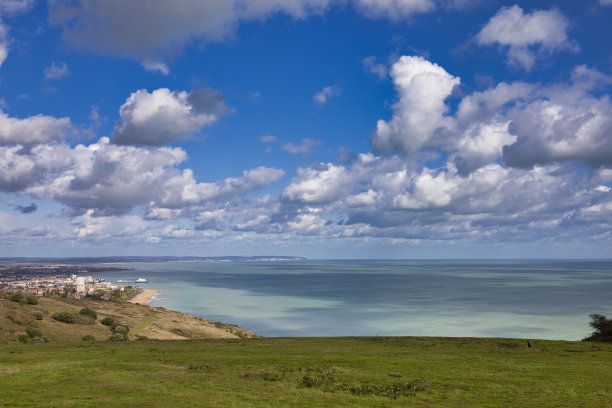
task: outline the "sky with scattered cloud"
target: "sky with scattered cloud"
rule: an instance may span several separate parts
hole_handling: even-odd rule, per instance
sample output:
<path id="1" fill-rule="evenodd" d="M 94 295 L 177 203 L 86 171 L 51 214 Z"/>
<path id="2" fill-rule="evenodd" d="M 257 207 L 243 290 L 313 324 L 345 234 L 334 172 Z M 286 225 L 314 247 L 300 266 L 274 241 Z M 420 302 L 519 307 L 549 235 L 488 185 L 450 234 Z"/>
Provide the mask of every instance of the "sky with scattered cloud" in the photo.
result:
<path id="1" fill-rule="evenodd" d="M 570 1 L 430 0 L 159 0 L 154 3 L 143 0 L 0 0 L 0 256 L 195 255 L 291 255 L 321 258 L 612 258 L 612 2 L 605 0 Z"/>

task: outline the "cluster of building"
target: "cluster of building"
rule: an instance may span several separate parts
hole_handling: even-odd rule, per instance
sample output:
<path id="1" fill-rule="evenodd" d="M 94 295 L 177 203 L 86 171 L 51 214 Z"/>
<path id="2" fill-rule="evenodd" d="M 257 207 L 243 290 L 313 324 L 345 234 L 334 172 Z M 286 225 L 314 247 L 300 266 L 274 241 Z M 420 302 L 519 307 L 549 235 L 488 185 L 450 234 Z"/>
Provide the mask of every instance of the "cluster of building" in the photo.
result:
<path id="1" fill-rule="evenodd" d="M 119 290 L 120 292 L 124 291 L 124 287 L 101 279 L 96 279 L 91 276 L 79 276 L 74 274 L 70 275 L 47 275 L 17 279 L 12 279 L 0 281 L 0 290 L 18 291 L 39 296 L 61 297 L 62 296 L 79 299 L 89 294 Z M 101 295 L 102 299 L 108 295 Z"/>

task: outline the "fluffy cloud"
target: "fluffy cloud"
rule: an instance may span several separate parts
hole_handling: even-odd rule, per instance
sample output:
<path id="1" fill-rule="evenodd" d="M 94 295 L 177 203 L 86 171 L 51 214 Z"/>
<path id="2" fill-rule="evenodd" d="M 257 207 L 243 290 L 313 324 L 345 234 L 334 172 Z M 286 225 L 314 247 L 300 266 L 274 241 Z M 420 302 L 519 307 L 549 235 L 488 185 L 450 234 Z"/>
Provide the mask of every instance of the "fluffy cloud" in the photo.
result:
<path id="1" fill-rule="evenodd" d="M 38 145 L 31 148 L 26 148 L 20 145 L 12 146 L 0 146 L 0 191 L 15 192 L 23 191 L 30 187 L 42 184 L 48 182 L 56 175 L 71 164 L 71 152 L 69 147 L 63 143 L 56 145 Z"/>
<path id="2" fill-rule="evenodd" d="M 332 201 L 346 194 L 346 169 L 341 166 L 336 166 L 332 164 L 322 165 L 318 168 L 298 169 L 298 175 L 294 181 L 283 190 L 282 198 L 287 201 L 298 201 L 302 203 L 320 203 Z"/>
<path id="3" fill-rule="evenodd" d="M 121 119 L 116 125 L 112 140 L 115 144 L 127 144 L 156 146 L 174 142 L 179 139 L 188 137 L 193 134 L 198 132 L 205 126 L 213 123 L 223 116 L 234 111 L 225 105 L 224 97 L 217 91 L 210 88 L 199 88 L 189 93 L 182 91 L 171 91 L 166 88 L 160 88 L 150 93 L 146 90 L 140 90 L 132 94 L 120 108 Z"/>
<path id="4" fill-rule="evenodd" d="M 72 126 L 69 118 L 57 118 L 49 116 L 38 115 L 21 119 L 9 116 L 0 109 L 0 146 L 13 145 L 17 144 L 26 146 L 54 141 L 62 140 L 68 136 L 76 133 L 76 129 Z"/>
<path id="5" fill-rule="evenodd" d="M 382 120 L 378 121 L 376 130 L 371 134 L 371 141 L 374 151 L 381 153 L 399 152 L 406 153 L 413 153 L 423 148 L 433 147 L 434 139 L 437 129 L 444 126 L 446 121 L 445 114 L 448 109 L 444 101 L 451 93 L 454 87 L 460 83 L 459 78 L 452 76 L 441 67 L 418 56 L 403 56 L 392 66 L 391 75 L 396 89 L 399 95 L 399 100 L 393 107 L 393 118 L 388 122 Z"/>
<path id="6" fill-rule="evenodd" d="M 580 161 L 592 166 L 612 165 L 612 140 L 609 136 L 612 131 L 612 104 L 608 95 L 594 96 L 591 89 L 603 89 L 612 83 L 612 78 L 584 66 L 575 67 L 571 83 L 545 86 L 520 82 L 499 84 L 487 90 L 466 95 L 461 99 L 454 115 L 446 115 L 449 110 L 446 100 L 459 79 L 449 74 L 441 67 L 419 57 L 403 56 L 392 66 L 391 73 L 399 98 L 393 109 L 393 116 L 390 121 L 379 120 L 376 129 L 371 136 L 372 149 L 378 154 L 395 152 L 411 155 L 424 151 L 442 152 L 448 155 L 460 173 L 466 175 L 483 166 L 501 159 L 509 166 L 527 167 L 561 161 Z"/>
<path id="7" fill-rule="evenodd" d="M 60 63 L 53 63 L 48 67 L 45 68 L 43 72 L 46 79 L 54 80 L 55 79 L 59 79 L 69 74 L 69 70 L 67 65 L 64 61 Z"/>
<path id="8" fill-rule="evenodd" d="M 62 152 L 65 162 L 47 166 L 47 179 L 41 177 L 42 182 L 31 182 L 25 192 L 41 197 L 48 197 L 60 202 L 75 210 L 77 214 L 87 210 L 92 210 L 96 216 L 126 213 L 135 206 L 149 204 L 151 208 L 179 208 L 220 199 L 230 199 L 235 196 L 262 188 L 278 180 L 285 173 L 281 170 L 263 167 L 245 171 L 242 177 L 226 179 L 218 183 L 197 183 L 190 169 L 180 171 L 176 167 L 186 159 L 186 154 L 182 149 L 165 147 L 153 148 L 143 148 L 132 146 L 119 146 L 111 144 L 107 138 L 101 138 L 99 142 L 87 146 L 79 145 L 72 149 L 65 148 Z M 55 153 L 55 146 L 46 146 L 46 151 L 38 153 L 22 171 L 21 180 L 29 180 L 28 176 L 35 173 L 36 165 L 31 164 L 41 158 Z M 170 218 L 171 212 L 160 210 L 151 210 L 148 218 Z M 22 188 L 28 185 L 22 182 Z"/>
<path id="9" fill-rule="evenodd" d="M 521 66 L 527 70 L 531 69 L 535 62 L 536 58 L 550 54 L 555 51 L 564 49 L 577 50 L 577 46 L 569 40 L 566 32 L 570 23 L 557 9 L 545 10 L 540 10 L 525 14 L 519 6 L 515 5 L 511 7 L 503 7 L 489 21 L 476 36 L 477 43 L 481 45 L 491 45 L 498 44 L 503 48 L 507 49 L 509 62 Z"/>

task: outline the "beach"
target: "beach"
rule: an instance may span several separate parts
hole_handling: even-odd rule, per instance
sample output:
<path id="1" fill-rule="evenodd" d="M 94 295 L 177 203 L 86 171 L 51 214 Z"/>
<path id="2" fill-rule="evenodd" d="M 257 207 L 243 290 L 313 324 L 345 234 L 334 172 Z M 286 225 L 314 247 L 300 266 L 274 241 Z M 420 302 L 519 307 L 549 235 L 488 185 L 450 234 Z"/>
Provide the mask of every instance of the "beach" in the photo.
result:
<path id="1" fill-rule="evenodd" d="M 154 295 L 155 295 L 159 292 L 158 290 L 150 289 L 141 289 L 143 290 L 127 302 L 144 305 L 148 303 Z"/>

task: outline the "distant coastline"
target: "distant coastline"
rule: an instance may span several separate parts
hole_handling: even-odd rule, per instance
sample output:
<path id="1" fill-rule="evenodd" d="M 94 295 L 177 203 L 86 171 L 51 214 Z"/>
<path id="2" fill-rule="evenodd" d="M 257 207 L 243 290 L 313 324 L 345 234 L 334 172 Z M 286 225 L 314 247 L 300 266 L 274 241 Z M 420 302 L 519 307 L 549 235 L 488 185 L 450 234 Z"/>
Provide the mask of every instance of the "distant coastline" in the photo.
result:
<path id="1" fill-rule="evenodd" d="M 172 256 L 122 256 L 100 257 L 68 257 L 62 258 L 36 257 L 0 257 L 0 262 L 11 263 L 30 263 L 63 264 L 120 264 L 124 263 L 153 262 L 250 262 L 303 261 L 307 260 L 307 258 L 296 256 L 279 256 L 272 255 L 268 256 L 236 256 L 214 257 L 204 257 L 188 256 L 184 257 Z"/>

